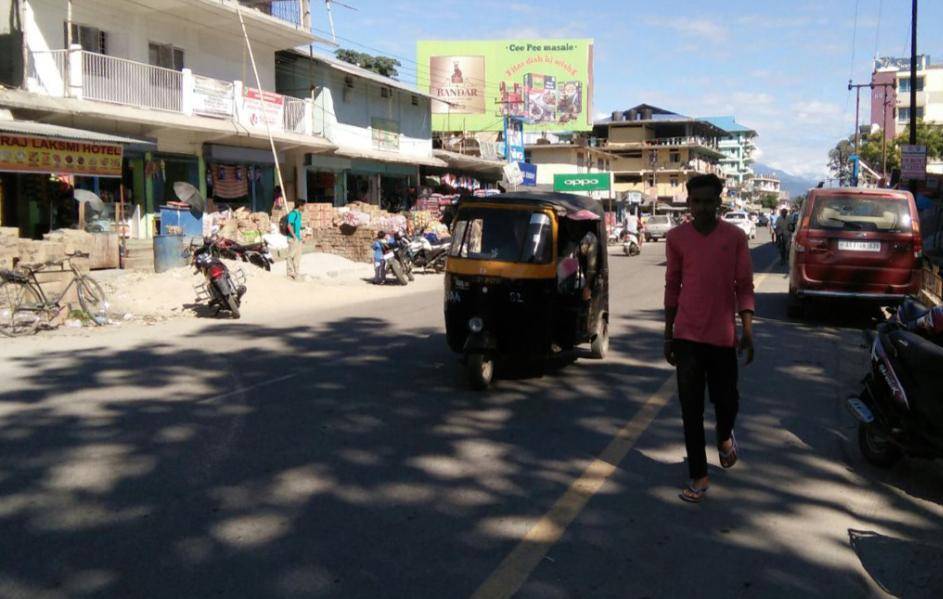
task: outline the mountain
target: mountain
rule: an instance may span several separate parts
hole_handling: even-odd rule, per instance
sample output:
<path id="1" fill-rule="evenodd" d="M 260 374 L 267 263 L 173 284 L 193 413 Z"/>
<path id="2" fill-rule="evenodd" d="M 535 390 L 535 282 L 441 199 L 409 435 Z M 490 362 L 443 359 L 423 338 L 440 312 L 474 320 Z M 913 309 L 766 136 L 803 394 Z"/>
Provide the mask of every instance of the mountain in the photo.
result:
<path id="1" fill-rule="evenodd" d="M 818 180 L 809 179 L 786 172 L 761 163 L 755 163 L 751 166 L 755 174 L 760 175 L 770 174 L 779 178 L 781 182 L 781 189 L 789 192 L 790 197 L 794 198 L 807 192 L 810 188 L 814 187 L 818 184 Z"/>

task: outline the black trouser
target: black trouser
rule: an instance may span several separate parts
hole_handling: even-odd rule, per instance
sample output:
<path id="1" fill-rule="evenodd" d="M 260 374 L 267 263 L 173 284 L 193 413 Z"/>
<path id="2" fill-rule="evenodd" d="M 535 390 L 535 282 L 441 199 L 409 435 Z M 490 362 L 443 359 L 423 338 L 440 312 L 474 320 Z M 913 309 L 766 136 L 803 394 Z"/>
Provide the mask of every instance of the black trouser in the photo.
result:
<path id="1" fill-rule="evenodd" d="M 685 441 L 688 459 L 689 475 L 693 480 L 707 476 L 707 463 L 705 447 L 704 414 L 704 395 L 706 386 L 715 409 L 716 425 L 716 436 L 718 445 L 730 439 L 738 411 L 739 404 L 737 355 L 735 348 L 722 347 L 683 340 L 674 340 L 673 347 L 677 363 L 678 393 L 682 409 Z"/>

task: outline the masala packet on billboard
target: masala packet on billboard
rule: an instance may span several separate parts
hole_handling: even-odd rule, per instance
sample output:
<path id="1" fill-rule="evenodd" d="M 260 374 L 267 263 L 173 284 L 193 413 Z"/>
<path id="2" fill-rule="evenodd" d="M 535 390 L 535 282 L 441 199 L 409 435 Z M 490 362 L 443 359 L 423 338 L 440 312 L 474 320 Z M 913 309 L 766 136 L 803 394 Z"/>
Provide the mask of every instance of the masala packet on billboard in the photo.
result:
<path id="1" fill-rule="evenodd" d="M 529 73 L 524 76 L 525 104 L 526 120 L 531 123 L 541 123 L 552 122 L 556 120 L 557 102 L 557 90 L 555 77 L 541 74 Z"/>
<path id="2" fill-rule="evenodd" d="M 576 120 L 582 112 L 582 83 L 578 81 L 567 81 L 560 87 L 557 107 L 558 117 L 560 122 L 566 122 L 572 120 Z"/>

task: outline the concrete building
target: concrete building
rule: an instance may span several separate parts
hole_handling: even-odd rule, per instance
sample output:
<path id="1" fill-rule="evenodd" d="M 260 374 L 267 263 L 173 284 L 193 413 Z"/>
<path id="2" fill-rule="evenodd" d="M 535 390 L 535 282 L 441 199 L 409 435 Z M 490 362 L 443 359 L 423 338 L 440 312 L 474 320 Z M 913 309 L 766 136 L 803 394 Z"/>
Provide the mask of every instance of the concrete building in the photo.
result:
<path id="1" fill-rule="evenodd" d="M 718 148 L 725 155 L 720 160 L 720 167 L 724 174 L 727 196 L 736 199 L 744 198 L 744 193 L 749 185 L 749 179 L 754 175 L 751 166 L 754 162 L 753 155 L 756 146 L 754 139 L 758 136 L 756 131 L 738 123 L 733 116 L 720 116 L 718 117 L 704 117 L 700 119 L 710 123 L 725 131 L 729 135 L 719 141 Z"/>
<path id="2" fill-rule="evenodd" d="M 556 144 L 544 143 L 529 144 L 525 146 L 526 161 L 537 166 L 537 189 L 553 190 L 556 175 L 603 173 L 610 173 L 610 191 L 596 191 L 574 192 L 578 195 L 582 195 L 601 200 L 607 200 L 613 197 L 611 170 L 613 162 L 619 157 L 596 147 L 591 147 L 584 139 L 569 143 L 560 143 Z"/>
<path id="3" fill-rule="evenodd" d="M 781 182 L 779 178 L 773 175 L 765 174 L 756 174 L 750 179 L 749 189 L 755 199 L 758 200 L 765 195 L 772 194 L 780 197 L 781 191 Z"/>
<path id="4" fill-rule="evenodd" d="M 173 182 L 184 181 L 199 187 L 204 194 L 255 210 L 269 209 L 278 180 L 268 135 L 273 138 L 287 198 L 295 198 L 296 176 L 288 167 L 292 154 L 328 153 L 335 149 L 314 117 L 314 101 L 275 93 L 275 51 L 312 43 L 309 0 L 294 2 L 267 2 L 238 0 L 83 0 L 72 4 L 71 27 L 68 21 L 67 2 L 55 0 L 0 0 L 0 84 L 0 107 L 13 112 L 12 130 L 19 121 L 36 121 L 96 133 L 122 136 L 147 143 L 125 145 L 119 178 L 74 176 L 72 183 L 114 199 L 122 181 L 132 236 L 151 237 L 158 229 L 156 216 L 159 206 L 174 198 Z M 34 236 L 46 223 L 25 224 L 42 212 L 23 191 L 28 175 L 4 174 L 0 180 L 7 201 L 17 204 L 17 210 L 4 210 L 5 224 L 21 225 L 21 234 Z M 240 14 L 243 18 L 258 69 L 259 86 L 243 38 Z M 237 179 L 238 185 L 218 185 L 222 177 Z"/>
<path id="5" fill-rule="evenodd" d="M 628 110 L 614 112 L 610 118 L 595 122 L 594 133 L 600 148 L 618 157 L 611 161 L 614 177 L 614 189 L 617 193 L 640 192 L 648 203 L 657 202 L 663 205 L 679 208 L 685 203 L 687 195 L 685 184 L 694 175 L 712 173 L 724 179 L 725 174 L 720 164 L 725 155 L 720 149 L 720 141 L 728 136 L 726 131 L 707 121 L 686 116 L 646 104 L 642 104 Z"/>
<path id="6" fill-rule="evenodd" d="M 881 86 L 874 86 L 871 97 L 871 125 L 883 128 L 885 117 L 888 124 L 886 135 L 890 138 L 902 134 L 910 122 L 910 102 L 911 78 L 909 58 L 882 57 L 875 60 L 871 83 L 895 83 L 894 88 L 888 89 Z M 916 116 L 924 122 L 943 125 L 943 63 L 933 64 L 928 55 L 918 55 L 916 93 Z"/>

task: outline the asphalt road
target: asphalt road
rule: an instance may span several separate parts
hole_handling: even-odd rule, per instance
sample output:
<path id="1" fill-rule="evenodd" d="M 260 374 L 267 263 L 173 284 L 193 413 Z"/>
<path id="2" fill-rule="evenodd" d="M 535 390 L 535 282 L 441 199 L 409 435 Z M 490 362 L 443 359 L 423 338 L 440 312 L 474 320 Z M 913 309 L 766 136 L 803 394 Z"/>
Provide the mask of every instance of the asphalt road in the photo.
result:
<path id="1" fill-rule="evenodd" d="M 785 319 L 785 281 L 768 243 L 753 250 L 758 279 L 757 362 L 742 371 L 742 407 L 737 429 L 743 461 L 723 473 L 710 450 L 712 486 L 706 503 L 693 507 L 676 498 L 687 474 L 671 371 L 660 357 L 663 244 L 646 244 L 640 257 L 611 256 L 612 355 L 607 361 L 577 360 L 542 375 L 510 371 L 488 394 L 467 391 L 460 366 L 445 346 L 440 289 L 371 302 L 367 285 L 361 302 L 341 309 L 286 314 L 266 322 L 195 320 L 116 330 L 88 337 L 4 342 L 0 351 L 0 597 L 310 597 L 466 597 L 470 596 L 573 597 L 783 597 L 940 596 L 943 588 L 943 471 L 939 464 L 909 460 L 885 472 L 863 464 L 854 442 L 855 425 L 840 402 L 863 373 L 864 355 L 858 331 L 872 315 L 843 307 L 825 308 L 804 324 Z"/>

